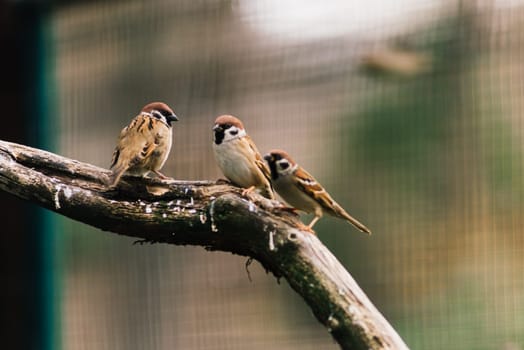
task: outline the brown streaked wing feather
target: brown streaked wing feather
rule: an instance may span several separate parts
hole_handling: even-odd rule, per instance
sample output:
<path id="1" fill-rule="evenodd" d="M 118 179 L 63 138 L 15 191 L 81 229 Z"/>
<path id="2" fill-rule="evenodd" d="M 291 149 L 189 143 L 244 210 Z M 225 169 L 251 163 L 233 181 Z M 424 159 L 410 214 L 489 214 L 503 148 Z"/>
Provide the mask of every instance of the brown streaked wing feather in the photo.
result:
<path id="1" fill-rule="evenodd" d="M 259 153 L 257 155 L 256 163 L 259 169 L 260 169 L 267 180 L 270 181 L 270 171 L 267 165 L 262 159 Z"/>
<path id="2" fill-rule="evenodd" d="M 134 158 L 137 163 L 143 160 L 148 158 L 153 152 L 157 147 L 157 146 L 154 142 L 150 143 L 151 142 L 146 142 L 143 147 L 142 149 Z"/>
<path id="3" fill-rule="evenodd" d="M 297 183 L 305 192 L 314 197 L 316 197 L 318 192 L 325 192 L 324 188 L 319 184 L 313 176 L 299 166 L 294 173 L 296 179 L 298 180 Z"/>
<path id="4" fill-rule="evenodd" d="M 119 147 L 115 147 L 114 152 L 113 151 L 110 167 L 110 169 L 114 168 L 119 159 L 120 152 Z"/>
<path id="5" fill-rule="evenodd" d="M 254 151 L 256 160 L 256 164 L 268 181 L 270 181 L 271 177 L 270 176 L 270 172 L 269 168 L 266 163 L 262 157 L 255 144 L 252 140 L 247 134 L 245 137 L 251 149 Z"/>
<path id="6" fill-rule="evenodd" d="M 120 133 L 118 139 L 118 143 L 113 152 L 111 162 L 110 169 L 112 169 L 116 166 L 119 161 L 121 162 L 122 161 L 121 154 L 121 146 L 122 142 L 124 139 L 130 126 L 132 126 L 135 122 L 136 124 L 136 117 L 130 124 L 130 125 L 123 128 Z"/>
<path id="7" fill-rule="evenodd" d="M 120 135 L 119 142 L 113 155 L 112 167 L 118 166 L 128 168 L 130 164 L 128 163 L 132 161 L 136 164 L 145 158 L 147 158 L 157 147 L 153 134 L 148 131 L 147 122 L 148 117 L 141 115 L 139 115 L 131 122 L 129 126 L 123 129 Z M 128 164 L 123 164 L 124 161 Z"/>
<path id="8" fill-rule="evenodd" d="M 372 233 L 367 227 L 354 218 L 343 209 L 329 194 L 311 175 L 301 168 L 298 168 L 295 172 L 295 177 L 297 180 L 297 185 L 306 193 L 314 198 L 322 207 L 327 212 L 334 216 L 342 218 L 348 221 L 361 231 L 370 234 Z"/>
<path id="9" fill-rule="evenodd" d="M 306 193 L 317 201 L 323 208 L 323 209 L 336 215 L 338 214 L 334 209 L 338 206 L 328 193 L 318 182 L 315 178 L 306 171 L 299 167 L 294 173 L 297 180 L 297 185 Z"/>

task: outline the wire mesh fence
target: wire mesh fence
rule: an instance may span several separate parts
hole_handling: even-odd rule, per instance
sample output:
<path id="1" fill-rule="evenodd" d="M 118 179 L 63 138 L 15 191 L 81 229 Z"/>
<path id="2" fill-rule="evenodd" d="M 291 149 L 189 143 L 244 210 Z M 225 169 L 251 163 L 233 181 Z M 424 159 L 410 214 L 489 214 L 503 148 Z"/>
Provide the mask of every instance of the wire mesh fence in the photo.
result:
<path id="1" fill-rule="evenodd" d="M 147 101 L 162 100 L 171 105 L 181 120 L 175 126 L 173 149 L 163 172 L 177 179 L 213 179 L 221 177 L 211 151 L 211 127 L 216 116 L 226 113 L 240 117 L 262 153 L 273 148 L 285 148 L 297 161 L 314 174 L 349 212 L 369 226 L 374 233 L 368 239 L 344 223 L 325 218 L 317 224 L 318 235 L 344 264 L 412 349 L 520 349 L 524 346 L 523 193 L 523 90 L 524 6 L 510 2 L 417 2 L 406 0 L 395 6 L 383 1 L 371 1 L 374 12 L 360 5 L 335 0 L 324 9 L 309 2 L 185 1 L 82 2 L 54 9 L 52 16 L 55 41 L 60 153 L 107 168 L 118 133 Z M 60 259 L 63 273 L 61 303 L 63 348 L 68 349 L 263 349 L 336 349 L 336 344 L 285 283 L 279 285 L 258 266 L 250 265 L 252 283 L 247 278 L 244 258 L 189 247 L 155 246 L 131 246 L 132 240 L 101 233 L 64 219 Z"/>

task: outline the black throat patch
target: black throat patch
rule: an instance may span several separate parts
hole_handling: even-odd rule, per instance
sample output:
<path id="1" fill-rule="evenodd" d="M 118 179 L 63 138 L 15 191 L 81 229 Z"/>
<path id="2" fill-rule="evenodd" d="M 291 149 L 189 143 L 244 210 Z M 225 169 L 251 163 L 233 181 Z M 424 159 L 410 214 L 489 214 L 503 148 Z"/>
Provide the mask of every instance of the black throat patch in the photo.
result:
<path id="1" fill-rule="evenodd" d="M 221 144 L 225 136 L 225 131 L 221 129 L 220 130 L 216 130 L 215 133 L 214 141 L 217 145 Z"/>
<path id="2" fill-rule="evenodd" d="M 268 163 L 269 166 L 272 180 L 277 180 L 278 176 L 277 165 L 276 166 L 276 161 L 277 160 L 273 159 Z"/>

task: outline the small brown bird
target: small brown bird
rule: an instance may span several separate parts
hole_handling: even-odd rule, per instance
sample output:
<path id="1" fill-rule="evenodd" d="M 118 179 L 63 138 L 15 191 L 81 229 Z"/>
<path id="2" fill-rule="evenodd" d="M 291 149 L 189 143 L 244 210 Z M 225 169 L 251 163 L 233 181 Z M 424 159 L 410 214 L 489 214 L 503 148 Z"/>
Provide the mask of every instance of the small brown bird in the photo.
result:
<path id="1" fill-rule="evenodd" d="M 271 186 L 269 169 L 264 161 L 255 144 L 247 134 L 243 124 L 238 118 L 230 115 L 222 115 L 217 118 L 213 127 L 214 137 L 213 149 L 218 166 L 226 177 L 229 180 L 235 185 L 244 188 L 243 195 L 255 190 L 263 196 L 270 199 L 274 199 L 274 194 Z"/>
<path id="2" fill-rule="evenodd" d="M 168 178 L 159 171 L 164 164 L 169 154 L 172 143 L 172 129 L 171 122 L 179 119 L 167 104 L 160 102 L 152 102 L 143 107 L 138 116 L 133 119 L 130 124 L 123 129 L 119 135 L 118 142 L 113 154 L 110 168 L 112 171 L 108 185 L 111 188 L 117 185 L 122 175 L 126 173 L 137 176 L 144 176 L 150 171 L 163 179 Z"/>
<path id="3" fill-rule="evenodd" d="M 365 226 L 346 212 L 315 179 L 315 178 L 297 164 L 293 160 L 285 151 L 279 150 L 273 150 L 263 157 L 268 163 L 270 170 L 272 183 L 276 191 L 284 200 L 297 209 L 309 213 L 314 213 L 315 216 L 308 226 L 310 230 L 318 220 L 326 213 L 332 216 L 344 219 L 352 224 L 361 231 L 370 234 L 372 232 Z"/>

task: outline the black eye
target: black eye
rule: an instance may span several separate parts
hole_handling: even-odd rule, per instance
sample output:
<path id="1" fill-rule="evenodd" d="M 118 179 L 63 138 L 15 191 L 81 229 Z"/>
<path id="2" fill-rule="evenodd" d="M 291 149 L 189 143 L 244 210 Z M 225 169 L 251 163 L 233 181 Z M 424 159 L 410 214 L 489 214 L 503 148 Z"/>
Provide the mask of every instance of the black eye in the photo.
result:
<path id="1" fill-rule="evenodd" d="M 239 134 L 238 133 L 238 131 L 236 128 L 235 130 L 231 130 L 229 133 L 234 136 L 235 135 Z"/>
<path id="2" fill-rule="evenodd" d="M 286 169 L 289 167 L 289 163 L 287 162 L 282 162 L 280 165 L 281 169 L 285 170 Z"/>
<path id="3" fill-rule="evenodd" d="M 172 113 L 166 110 L 160 110 L 160 113 L 164 116 L 166 117 L 172 115 Z"/>

